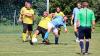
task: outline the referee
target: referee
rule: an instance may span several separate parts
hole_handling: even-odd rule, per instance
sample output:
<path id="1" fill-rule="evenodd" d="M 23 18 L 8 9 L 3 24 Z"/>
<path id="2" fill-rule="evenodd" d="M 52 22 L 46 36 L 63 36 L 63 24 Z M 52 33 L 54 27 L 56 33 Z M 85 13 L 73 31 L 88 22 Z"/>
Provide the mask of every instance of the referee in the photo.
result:
<path id="1" fill-rule="evenodd" d="M 78 20 L 77 20 L 77 28 L 79 26 L 78 32 L 79 32 L 79 40 L 80 40 L 79 46 L 80 45 L 80 48 L 81 48 L 81 54 L 88 54 L 88 49 L 89 49 L 89 39 L 91 39 L 91 31 L 95 29 L 95 16 L 94 16 L 94 12 L 91 9 L 88 8 L 88 2 L 86 2 L 86 1 L 82 2 L 82 6 L 84 8 L 80 9 L 80 12 L 77 14 L 77 18 Z M 87 40 L 84 42 L 84 39 Z M 86 37 L 84 38 L 84 37 Z"/>

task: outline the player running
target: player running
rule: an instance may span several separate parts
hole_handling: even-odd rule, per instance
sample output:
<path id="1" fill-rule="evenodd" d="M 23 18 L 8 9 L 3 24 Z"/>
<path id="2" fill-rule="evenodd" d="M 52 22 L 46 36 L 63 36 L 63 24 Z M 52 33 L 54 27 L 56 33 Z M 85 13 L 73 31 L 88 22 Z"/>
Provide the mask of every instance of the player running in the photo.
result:
<path id="1" fill-rule="evenodd" d="M 79 32 L 79 40 L 80 40 L 80 43 L 79 44 L 80 44 L 81 52 L 82 54 L 88 54 L 88 49 L 89 49 L 89 39 L 91 39 L 91 30 L 93 30 L 94 31 L 95 28 L 95 16 L 94 16 L 94 12 L 91 9 L 88 8 L 88 2 L 85 1 L 82 3 L 82 6 L 84 8 L 80 9 L 80 11 L 77 18 L 78 18 L 78 22 L 77 23 L 78 26 L 77 27 L 79 26 L 78 32 Z M 84 38 L 86 41 L 84 42 Z M 84 48 L 85 45 L 85 48 Z M 91 29 L 91 28 L 93 28 Z M 84 37 L 85 37 L 85 38 Z"/>
<path id="2" fill-rule="evenodd" d="M 48 37 L 51 30 L 53 29 L 53 31 L 55 35 L 55 44 L 58 44 L 58 37 L 59 39 L 58 29 L 56 29 L 62 26 L 64 26 L 65 32 L 67 32 L 66 23 L 67 18 L 65 17 L 60 16 L 56 16 L 49 24 L 48 22 L 48 26 L 47 31 L 45 35 L 44 39 L 48 44 Z"/>
<path id="3" fill-rule="evenodd" d="M 32 7 L 31 3 L 28 1 L 26 1 L 25 4 L 25 6 L 21 9 L 20 14 L 19 21 L 23 23 L 23 31 L 22 38 L 23 42 L 24 42 L 28 41 L 26 40 L 27 38 L 26 39 L 27 35 L 31 38 L 32 28 L 32 26 L 34 18 L 34 10 L 30 7 Z"/>
<path id="4" fill-rule="evenodd" d="M 76 29 L 77 16 L 77 15 L 79 12 L 81 8 L 81 3 L 79 1 L 77 4 L 77 8 L 76 6 L 73 10 L 73 12 L 71 20 L 71 24 L 73 24 L 72 22 L 74 21 L 74 33 L 76 37 L 76 42 L 79 42 L 78 33 Z"/>
<path id="5" fill-rule="evenodd" d="M 51 21 L 52 17 L 52 15 L 48 15 L 50 14 L 46 11 L 44 11 L 43 16 L 40 21 L 36 30 L 34 33 L 33 37 L 32 38 L 32 39 L 36 38 L 39 34 L 42 34 L 42 38 L 44 39 L 44 36 L 47 31 L 48 26 L 47 28 L 47 26 L 50 21 Z M 33 44 L 32 40 L 31 42 L 30 42 L 32 46 Z M 45 43 L 45 41 L 42 42 Z"/>

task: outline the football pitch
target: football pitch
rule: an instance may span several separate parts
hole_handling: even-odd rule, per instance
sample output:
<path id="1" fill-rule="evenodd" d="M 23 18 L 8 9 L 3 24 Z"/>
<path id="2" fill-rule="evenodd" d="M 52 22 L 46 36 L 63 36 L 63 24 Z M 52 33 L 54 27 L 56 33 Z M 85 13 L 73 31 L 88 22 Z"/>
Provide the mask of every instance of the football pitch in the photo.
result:
<path id="1" fill-rule="evenodd" d="M 62 31 L 59 39 L 59 43 L 61 43 L 59 45 L 55 45 L 54 42 L 54 38 L 53 34 L 51 34 L 49 35 L 49 39 L 51 43 L 52 44 L 48 45 L 40 44 L 42 40 L 41 35 L 39 35 L 38 39 L 38 43 L 37 43 L 32 46 L 28 43 L 30 42 L 26 42 L 24 44 L 21 40 L 20 35 L 21 35 L 20 33 L 22 32 L 16 33 L 13 32 L 13 30 L 11 34 L 8 33 L 10 32 L 6 33 L 0 33 L 0 56 L 80 56 L 80 51 L 78 43 L 75 42 L 75 37 L 73 32 L 73 28 L 70 26 L 68 26 L 68 33 L 64 33 L 62 29 Z M 97 27 L 96 25 L 96 29 L 94 33 L 92 33 L 92 37 L 90 45 L 89 54 L 88 56 L 100 56 L 99 53 L 100 55 L 100 23 Z M 8 28 L 7 29 L 8 31 Z"/>

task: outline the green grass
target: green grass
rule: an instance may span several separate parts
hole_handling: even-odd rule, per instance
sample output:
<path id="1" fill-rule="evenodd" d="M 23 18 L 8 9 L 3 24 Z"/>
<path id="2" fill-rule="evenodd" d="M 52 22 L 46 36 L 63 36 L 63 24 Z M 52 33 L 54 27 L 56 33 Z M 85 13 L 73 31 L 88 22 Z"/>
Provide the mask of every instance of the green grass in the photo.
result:
<path id="1" fill-rule="evenodd" d="M 0 30 L 1 31 L 3 32 L 0 32 L 0 56 L 80 56 L 80 51 L 78 43 L 77 43 L 73 40 L 75 40 L 74 32 L 73 34 L 73 28 L 69 26 L 69 28 L 68 26 L 69 31 L 68 33 L 64 33 L 62 30 L 62 34 L 61 32 L 59 43 L 61 44 L 57 45 L 52 44 L 50 45 L 36 44 L 33 46 L 31 46 L 28 42 L 24 43 L 21 41 L 20 35 L 21 31 L 19 30 L 19 26 L 17 26 L 13 31 L 11 27 L 10 29 L 8 26 L 7 30 L 8 29 L 7 33 L 6 30 L 5 31 L 3 27 L 2 30 Z M 100 52 L 100 26 L 98 26 L 97 25 L 96 30 L 92 35 L 91 43 L 90 45 L 89 54 L 90 52 L 89 56 L 99 56 Z M 51 43 L 54 43 L 54 38 L 53 34 L 50 34 L 49 38 Z M 40 43 L 42 41 L 41 36 L 41 34 L 38 38 L 38 42 Z"/>

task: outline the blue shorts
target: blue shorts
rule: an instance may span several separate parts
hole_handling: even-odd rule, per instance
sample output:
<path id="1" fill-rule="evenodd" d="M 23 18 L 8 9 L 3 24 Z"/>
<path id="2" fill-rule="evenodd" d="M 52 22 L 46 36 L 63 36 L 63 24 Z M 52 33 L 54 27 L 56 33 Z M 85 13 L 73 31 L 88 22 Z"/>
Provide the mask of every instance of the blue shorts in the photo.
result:
<path id="1" fill-rule="evenodd" d="M 84 27 L 80 26 L 78 30 L 79 35 L 79 39 L 84 39 L 85 36 L 85 39 L 91 39 L 91 27 Z"/>

